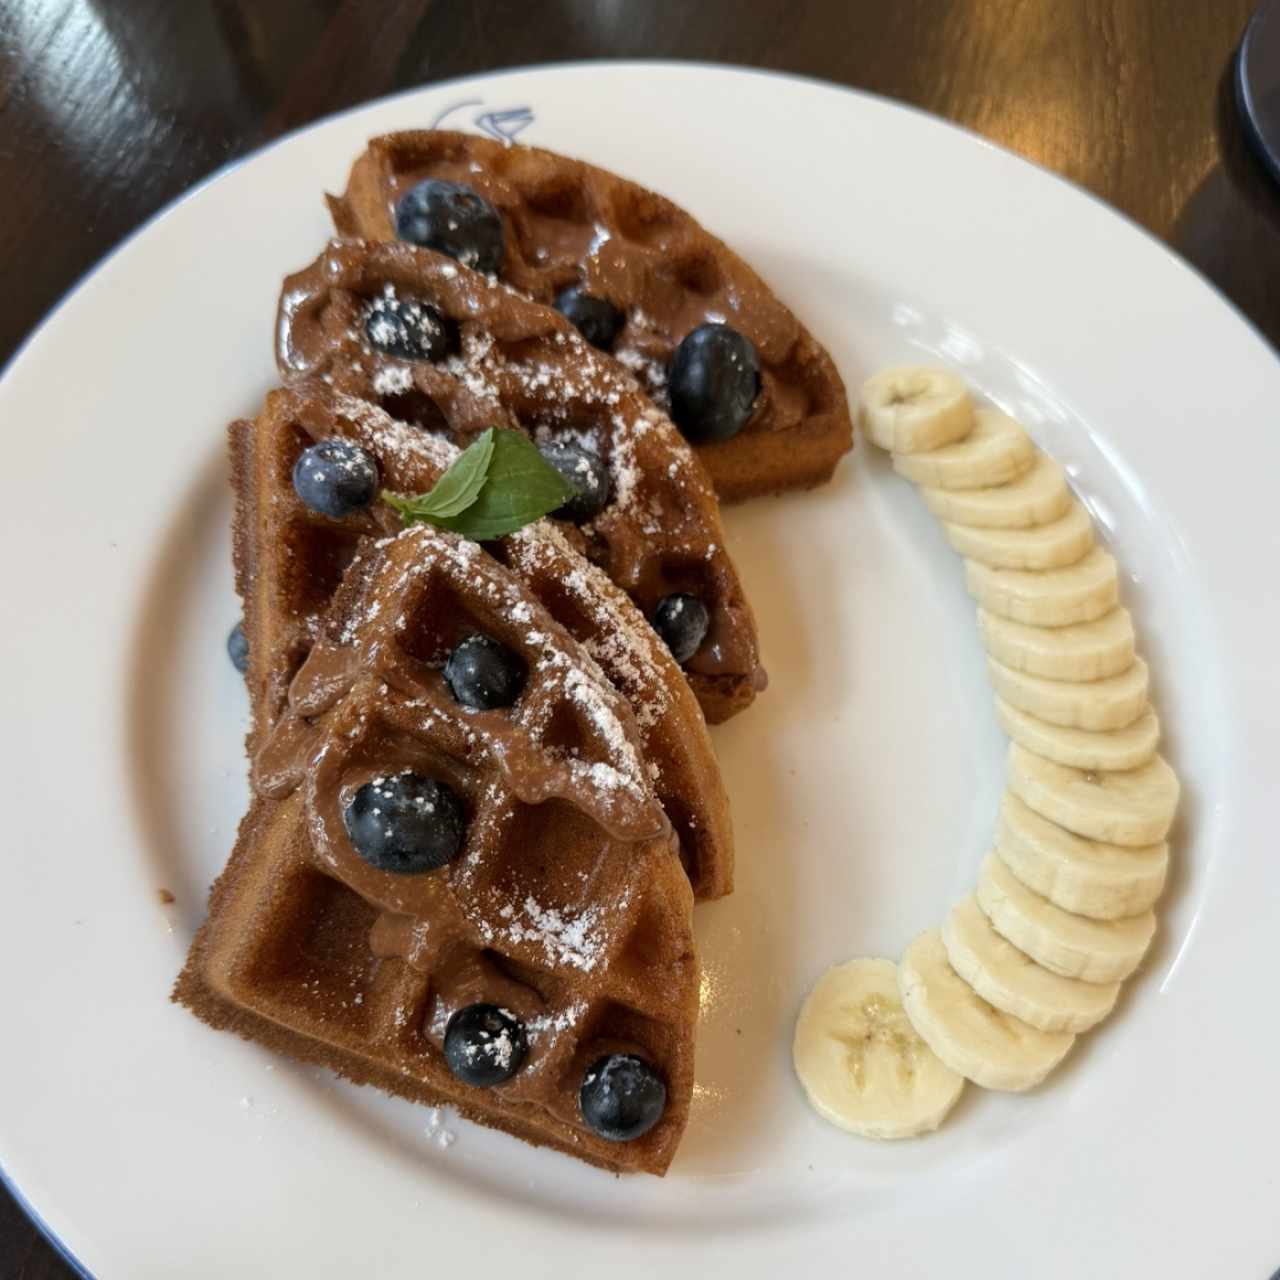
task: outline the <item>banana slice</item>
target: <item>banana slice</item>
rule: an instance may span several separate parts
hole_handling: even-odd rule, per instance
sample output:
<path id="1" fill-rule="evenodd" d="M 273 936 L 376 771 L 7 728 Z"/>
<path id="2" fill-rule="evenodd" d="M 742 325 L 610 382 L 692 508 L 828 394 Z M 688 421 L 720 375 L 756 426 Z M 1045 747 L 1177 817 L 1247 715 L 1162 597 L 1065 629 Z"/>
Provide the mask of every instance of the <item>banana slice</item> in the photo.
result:
<path id="1" fill-rule="evenodd" d="M 1066 626 L 1033 626 L 1003 618 L 980 607 L 978 618 L 984 644 L 990 655 L 1011 669 L 1058 681 L 1092 681 L 1119 674 L 1131 666 L 1135 656 L 1135 636 L 1128 610 L 1115 608 L 1095 621 Z"/>
<path id="2" fill-rule="evenodd" d="M 995 699 L 997 719 L 1009 737 L 1029 751 L 1057 763 L 1084 770 L 1101 771 L 1120 771 L 1138 768 L 1150 761 L 1156 753 L 1160 736 L 1159 721 L 1149 706 L 1133 723 L 1121 729 L 1108 731 L 1092 731 L 1061 726 L 1044 721 L 1016 707 L 997 695 Z"/>
<path id="3" fill-rule="evenodd" d="M 970 558 L 965 565 L 967 590 L 990 613 L 1021 623 L 1043 627 L 1058 627 L 1093 621 L 1108 613 L 1118 602 L 1119 580 L 1115 561 L 1104 549 L 1095 546 L 1082 560 L 1068 567 L 1045 572 L 993 568 Z"/>
<path id="4" fill-rule="evenodd" d="M 990 1005 L 1044 1032 L 1082 1032 L 1097 1024 L 1111 1011 L 1119 994 L 1119 983 L 1090 983 L 1052 973 L 999 934 L 993 927 L 972 894 L 952 909 L 940 931 L 950 966 Z"/>
<path id="5" fill-rule="evenodd" d="M 1158 900 L 1167 876 L 1169 853 L 1167 843 L 1131 848 L 1090 840 L 1073 834 L 1037 814 L 1013 794 L 1006 792 L 1000 810 L 995 851 L 1020 881 L 1065 910 L 1101 920 L 1111 920 L 1142 914 Z"/>
<path id="6" fill-rule="evenodd" d="M 860 424 L 870 440 L 881 448 L 897 454 L 911 454 L 936 449 L 966 437 L 974 425 L 973 407 L 967 388 L 961 379 L 945 370 L 923 367 L 899 367 L 885 370 L 870 378 L 861 389 Z"/>
<path id="7" fill-rule="evenodd" d="M 1064 1057 L 1076 1038 L 1071 1033 L 1042 1031 L 996 1009 L 980 997 L 952 968 L 938 930 L 931 930 L 915 939 L 905 951 L 898 970 L 902 1004 L 915 1029 L 947 1066 L 985 1088 L 1020 1092 L 1038 1085 Z"/>
<path id="8" fill-rule="evenodd" d="M 962 490 L 922 487 L 919 492 L 929 510 L 941 520 L 960 525 L 984 528 L 1021 529 L 1052 523 L 1067 514 L 1072 502 L 1072 495 L 1062 468 L 1044 453 L 1037 453 L 1032 467 L 1015 480 L 992 487 Z"/>
<path id="9" fill-rule="evenodd" d="M 900 474 L 918 485 L 945 490 L 971 490 L 1006 484 L 1024 474 L 1040 455 L 1023 428 L 1011 418 L 995 409 L 975 409 L 972 431 L 964 439 L 932 451 L 915 454 L 896 454 L 893 459 L 894 468 Z"/>
<path id="10" fill-rule="evenodd" d="M 1138 769 L 1120 772 L 1093 772 L 1063 766 L 1030 753 L 1016 743 L 1010 743 L 1008 787 L 1034 811 L 1067 830 L 1090 839 L 1133 848 L 1155 844 L 1165 839 L 1176 812 L 1180 789 L 1175 773 L 1160 755 Z"/>
<path id="11" fill-rule="evenodd" d="M 895 965 L 887 959 L 860 958 L 828 970 L 807 997 L 798 1018 L 793 1044 L 793 1065 L 812 1106 L 824 1119 L 843 1129 L 869 1138 L 892 1139 L 909 1137 L 936 1130 L 958 1099 L 964 1087 L 965 1077 L 947 1068 L 915 1031 L 902 1008 Z"/>
<path id="12" fill-rule="evenodd" d="M 1028 570 L 1042 571 L 1063 568 L 1078 563 L 1094 545 L 1093 524 L 1087 512 L 1080 504 L 1073 501 L 1066 515 L 1050 523 L 1031 528 L 984 528 L 944 522 L 943 529 L 951 547 L 969 559 L 997 569 Z"/>
<path id="13" fill-rule="evenodd" d="M 1126 672 L 1094 682 L 1068 682 L 1048 680 L 1012 670 L 992 658 L 988 658 L 989 675 L 996 692 L 1009 704 L 1043 721 L 1068 728 L 1097 731 L 1122 729 L 1133 724 L 1148 706 L 1149 672 L 1144 661 L 1138 657 Z"/>
<path id="14" fill-rule="evenodd" d="M 977 902 L 996 931 L 1020 950 L 1052 973 L 1091 984 L 1119 982 L 1134 972 L 1145 955 L 1156 929 L 1156 916 L 1149 910 L 1137 916 L 1105 921 L 1091 919 L 1065 911 L 1020 882 L 1002 859 L 992 852 L 983 862 L 976 892 Z"/>

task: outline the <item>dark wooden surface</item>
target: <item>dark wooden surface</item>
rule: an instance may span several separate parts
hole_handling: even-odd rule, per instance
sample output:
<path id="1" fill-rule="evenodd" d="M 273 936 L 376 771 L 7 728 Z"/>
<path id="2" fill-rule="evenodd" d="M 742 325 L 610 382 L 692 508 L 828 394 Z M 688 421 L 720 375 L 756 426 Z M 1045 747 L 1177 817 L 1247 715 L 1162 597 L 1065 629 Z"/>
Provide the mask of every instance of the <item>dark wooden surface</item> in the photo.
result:
<path id="1" fill-rule="evenodd" d="M 2 362 L 78 277 L 142 220 L 217 167 L 301 123 L 392 90 L 483 70 L 553 60 L 648 56 L 724 61 L 809 74 L 910 102 L 954 120 L 1084 185 L 1163 238 L 1218 284 L 1271 338 L 1280 344 L 1280 200 L 1243 146 L 1230 91 L 1229 62 L 1254 0 L 163 0 L 0 0 L 0 261 L 4 282 L 0 348 Z M 0 1280 L 43 1280 L 73 1274 L 0 1191 Z"/>

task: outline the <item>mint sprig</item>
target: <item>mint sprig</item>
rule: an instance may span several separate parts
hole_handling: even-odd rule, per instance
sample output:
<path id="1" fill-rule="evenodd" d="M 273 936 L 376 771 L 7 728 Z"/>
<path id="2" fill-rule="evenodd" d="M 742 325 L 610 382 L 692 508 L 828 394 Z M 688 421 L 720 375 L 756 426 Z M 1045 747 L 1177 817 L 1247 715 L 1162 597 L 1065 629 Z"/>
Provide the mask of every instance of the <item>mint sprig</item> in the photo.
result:
<path id="1" fill-rule="evenodd" d="M 427 494 L 406 497 L 383 490 L 382 499 L 399 512 L 405 524 L 428 523 L 478 541 L 500 538 L 561 507 L 577 489 L 543 458 L 534 444 L 522 434 L 514 430 L 488 428 L 451 465 Z"/>

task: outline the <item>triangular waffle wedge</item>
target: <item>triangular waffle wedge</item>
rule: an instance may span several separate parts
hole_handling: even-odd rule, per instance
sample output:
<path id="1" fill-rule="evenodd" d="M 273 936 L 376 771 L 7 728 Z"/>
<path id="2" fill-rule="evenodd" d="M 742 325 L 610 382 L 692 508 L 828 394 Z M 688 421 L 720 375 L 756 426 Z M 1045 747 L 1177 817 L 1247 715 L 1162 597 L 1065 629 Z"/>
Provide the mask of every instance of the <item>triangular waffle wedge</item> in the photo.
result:
<path id="1" fill-rule="evenodd" d="M 299 500 L 290 478 L 300 453 L 314 441 L 338 435 L 356 442 L 376 460 L 385 486 L 402 491 L 427 491 L 455 456 L 457 448 L 442 438 L 393 419 L 373 405 L 315 386 L 271 393 L 258 419 L 231 424 L 230 435 L 236 506 L 233 544 L 237 583 L 244 605 L 249 651 L 248 683 L 254 715 L 249 751 L 255 755 L 286 708 L 289 686 L 320 634 L 322 622 L 347 567 L 377 538 L 399 530 L 399 517 L 381 503 L 339 522 L 313 512 Z M 732 887 L 733 841 L 727 801 L 702 713 L 670 652 L 626 596 L 573 548 L 552 521 L 540 521 L 491 546 L 547 609 L 585 647 L 634 708 L 655 791 L 678 835 L 681 857 L 698 898 L 715 898 Z"/>
<path id="2" fill-rule="evenodd" d="M 692 896 L 665 815 L 651 787 L 635 716 L 592 659 L 509 570 L 458 536 L 418 527 L 380 541 L 352 565 L 259 758 L 258 793 L 174 994 L 206 1021 L 349 1077 L 428 1104 L 450 1103 L 475 1120 L 614 1170 L 664 1172 L 684 1129 L 692 1088 L 699 977 L 691 929 Z M 444 861 L 383 869 L 352 815 L 369 794 L 375 807 L 405 775 L 447 788 L 466 825 Z M 528 675 L 513 706 L 477 712 L 460 705 L 440 668 L 459 641 L 480 632 L 519 657 Z M 603 1064 L 619 1053 L 639 1062 L 666 1093 L 627 1133 L 611 1132 L 582 1092 L 598 1084 Z M 449 806 L 433 791 L 426 812 Z"/>
<path id="3" fill-rule="evenodd" d="M 501 215 L 505 242 L 497 270 L 502 280 L 547 305 L 571 285 L 615 307 L 624 321 L 608 349 L 642 377 L 654 398 L 666 408 L 668 364 L 677 345 L 693 328 L 708 322 L 728 323 L 752 341 L 760 360 L 760 393 L 745 424 L 733 438 L 697 446 L 722 498 L 729 500 L 822 483 L 853 442 L 845 387 L 829 355 L 743 260 L 669 200 L 604 170 L 547 151 L 450 131 L 407 131 L 374 138 L 353 166 L 345 194 L 328 198 L 334 223 L 341 234 L 376 240 L 397 239 L 395 209 L 401 196 L 425 178 L 443 179 L 467 186 L 489 201 Z"/>
<path id="4" fill-rule="evenodd" d="M 529 301 L 436 253 L 404 243 L 333 242 L 313 265 L 286 279 L 281 298 L 276 359 L 290 381 L 322 381 L 332 388 L 379 404 L 394 416 L 464 444 L 492 424 L 526 430 L 540 441 L 582 447 L 608 467 L 608 501 L 575 532 L 581 546 L 649 615 L 673 593 L 696 596 L 709 612 L 709 629 L 683 667 L 709 721 L 721 721 L 747 706 L 764 683 L 754 619 L 725 544 L 716 497 L 704 469 L 676 430 L 621 368 L 588 345 L 560 313 Z M 402 319 L 407 310 L 437 326 L 440 353 L 434 358 L 403 359 L 374 347 L 371 336 L 392 314 Z"/>

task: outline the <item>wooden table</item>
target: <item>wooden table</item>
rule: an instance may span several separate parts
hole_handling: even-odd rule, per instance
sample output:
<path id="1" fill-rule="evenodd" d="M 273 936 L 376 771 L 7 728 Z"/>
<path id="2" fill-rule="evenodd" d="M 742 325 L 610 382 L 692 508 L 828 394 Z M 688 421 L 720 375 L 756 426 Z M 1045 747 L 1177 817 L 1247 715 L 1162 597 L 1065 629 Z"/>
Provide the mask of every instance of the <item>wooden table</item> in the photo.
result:
<path id="1" fill-rule="evenodd" d="M 1235 118 L 1229 62 L 1254 0 L 601 0 L 26 0 L 0 0 L 0 249 L 6 304 L 0 311 L 0 362 L 80 276 L 140 222 L 218 166 L 307 121 L 389 91 L 487 69 L 566 59 L 658 57 L 722 61 L 808 74 L 910 102 L 960 123 L 1092 190 L 1166 241 L 1216 283 L 1276 343 L 1280 338 L 1280 198 L 1247 153 Z M 43 1280 L 74 1274 L 0 1192 L 0 1280 Z"/>

